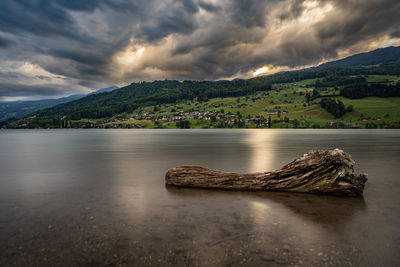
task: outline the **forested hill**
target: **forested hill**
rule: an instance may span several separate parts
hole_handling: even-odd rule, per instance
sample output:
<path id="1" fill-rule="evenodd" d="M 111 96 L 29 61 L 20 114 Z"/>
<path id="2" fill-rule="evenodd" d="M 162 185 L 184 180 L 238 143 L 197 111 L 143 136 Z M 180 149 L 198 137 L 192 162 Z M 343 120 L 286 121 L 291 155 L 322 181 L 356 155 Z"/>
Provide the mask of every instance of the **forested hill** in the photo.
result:
<path id="1" fill-rule="evenodd" d="M 217 97 L 240 96 L 249 94 L 258 91 L 263 91 L 271 89 L 271 84 L 267 81 L 263 79 L 254 79 L 250 80 L 220 81 L 182 81 L 170 80 L 135 83 L 108 93 L 88 96 L 84 98 L 37 112 L 36 116 L 44 116 L 63 115 L 68 116 L 72 119 L 87 118 L 97 118 L 111 116 L 119 113 L 132 111 L 140 106 L 146 106 L 167 103 L 173 103 L 179 100 L 191 99 L 195 98 L 201 100 Z"/>
<path id="2" fill-rule="evenodd" d="M 324 64 L 318 67 L 300 71 L 294 71 L 259 77 L 245 80 L 241 79 L 230 81 L 183 81 L 169 80 L 134 83 L 116 90 L 96 95 L 90 95 L 81 99 L 36 112 L 35 115 L 40 117 L 55 116 L 66 116 L 72 119 L 109 117 L 124 112 L 131 112 L 139 107 L 170 103 L 175 103 L 176 101 L 194 99 L 203 100 L 218 97 L 241 96 L 251 94 L 258 91 L 267 91 L 271 89 L 273 84 L 294 82 L 309 79 L 321 78 L 325 82 L 329 81 L 337 85 L 345 85 L 353 81 L 350 76 L 358 75 L 389 74 L 400 75 L 400 47 L 389 47 L 353 56 L 340 60 Z"/>
<path id="3" fill-rule="evenodd" d="M 63 103 L 70 102 L 76 100 L 85 96 L 86 95 L 71 95 L 71 96 L 54 99 L 47 99 L 27 101 L 0 102 L 0 121 L 9 119 L 14 118 L 18 118 L 26 116 L 36 111 L 55 106 Z"/>
<path id="4" fill-rule="evenodd" d="M 358 54 L 339 60 L 326 63 L 320 65 L 315 69 L 332 68 L 354 68 L 374 66 L 378 66 L 382 67 L 387 66 L 396 66 L 400 65 L 400 47 L 386 47 L 388 48 L 383 48 L 372 51 L 365 53 Z"/>

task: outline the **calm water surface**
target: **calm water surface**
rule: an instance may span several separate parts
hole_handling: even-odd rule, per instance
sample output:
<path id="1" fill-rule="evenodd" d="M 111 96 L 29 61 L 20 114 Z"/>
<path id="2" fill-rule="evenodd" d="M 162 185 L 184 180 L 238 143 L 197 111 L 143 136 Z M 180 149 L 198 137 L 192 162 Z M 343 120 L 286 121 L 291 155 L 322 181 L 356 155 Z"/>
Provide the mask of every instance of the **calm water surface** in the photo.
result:
<path id="1" fill-rule="evenodd" d="M 396 130 L 18 130 L 2 130 L 0 134 L 0 265 L 37 266 L 106 265 L 153 265 L 166 266 L 199 265 L 203 266 L 236 265 L 263 266 L 289 265 L 308 266 L 400 266 L 400 131 Z M 311 149 L 326 149 L 338 147 L 350 153 L 356 161 L 356 171 L 369 173 L 363 198 L 347 198 L 301 194 L 261 192 L 235 192 L 165 188 L 164 175 L 169 168 L 181 165 L 200 165 L 224 171 L 244 172 L 267 171 L 279 168 Z"/>

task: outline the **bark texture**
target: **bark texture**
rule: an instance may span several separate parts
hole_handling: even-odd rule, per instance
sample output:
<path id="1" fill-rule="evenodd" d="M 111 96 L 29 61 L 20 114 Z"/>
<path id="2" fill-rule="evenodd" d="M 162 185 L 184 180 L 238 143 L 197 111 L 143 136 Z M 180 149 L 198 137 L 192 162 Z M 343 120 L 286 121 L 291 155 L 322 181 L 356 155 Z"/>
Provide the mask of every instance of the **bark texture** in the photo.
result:
<path id="1" fill-rule="evenodd" d="M 280 191 L 350 196 L 362 196 L 365 182 L 367 181 L 366 174 L 355 175 L 353 167 L 355 163 L 349 154 L 339 149 L 333 150 L 317 150 L 308 152 L 299 158 L 277 170 L 270 172 L 243 174 L 231 173 L 218 171 L 198 166 L 183 166 L 170 169 L 166 174 L 166 184 L 171 186 L 236 190 L 263 191 Z"/>

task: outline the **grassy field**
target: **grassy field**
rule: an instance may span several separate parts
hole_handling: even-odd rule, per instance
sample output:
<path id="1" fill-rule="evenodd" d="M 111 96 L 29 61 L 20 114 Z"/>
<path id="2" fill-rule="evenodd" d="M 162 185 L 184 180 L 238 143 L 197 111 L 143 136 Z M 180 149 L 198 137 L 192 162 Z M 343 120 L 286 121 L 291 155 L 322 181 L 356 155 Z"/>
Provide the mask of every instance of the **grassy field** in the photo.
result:
<path id="1" fill-rule="evenodd" d="M 359 127 L 363 128 L 367 126 L 386 127 L 399 127 L 400 123 L 400 98 L 382 98 L 372 97 L 360 99 L 349 99 L 337 96 L 331 98 L 340 99 L 346 106 L 353 105 L 354 112 L 347 112 L 342 118 L 337 118 L 320 107 L 319 103 L 320 99 L 316 99 L 311 103 L 305 104 L 305 94 L 313 91 L 316 78 L 298 82 L 281 84 L 275 84 L 272 91 L 257 92 L 256 94 L 239 97 L 216 98 L 203 102 L 193 100 L 157 106 L 151 106 L 139 109 L 130 114 L 120 114 L 114 118 L 114 122 L 103 123 L 108 127 L 118 127 L 122 125 L 138 125 L 142 128 L 154 128 L 158 127 L 169 128 L 176 128 L 176 123 L 155 119 L 130 120 L 126 121 L 120 118 L 130 118 L 141 112 L 148 112 L 156 118 L 173 116 L 180 111 L 185 113 L 215 111 L 219 112 L 223 109 L 224 114 L 230 114 L 244 118 L 255 118 L 256 116 L 271 117 L 273 128 L 307 127 L 329 127 L 336 123 L 342 123 L 349 127 Z M 400 81 L 400 76 L 371 75 L 366 79 L 371 82 L 385 82 L 390 83 Z M 192 128 L 205 128 L 210 127 L 210 121 L 194 119 L 189 119 Z M 338 95 L 339 91 L 332 88 L 320 89 L 321 95 Z M 252 128 L 257 126 L 250 119 L 244 127 Z M 272 115 L 267 113 L 279 109 L 280 115 Z"/>

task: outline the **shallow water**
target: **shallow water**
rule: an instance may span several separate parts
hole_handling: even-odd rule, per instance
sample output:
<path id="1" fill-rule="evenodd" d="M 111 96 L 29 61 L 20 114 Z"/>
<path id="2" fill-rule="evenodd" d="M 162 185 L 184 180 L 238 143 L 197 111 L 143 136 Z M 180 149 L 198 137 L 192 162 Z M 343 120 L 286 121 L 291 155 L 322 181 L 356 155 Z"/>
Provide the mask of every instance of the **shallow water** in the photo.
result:
<path id="1" fill-rule="evenodd" d="M 148 130 L 0 130 L 0 265 L 111 265 L 228 265 L 273 266 L 277 265 L 322 266 L 400 266 L 400 130 Z M 262 192 L 236 192 L 167 188 L 164 184 L 164 174 L 170 168 L 181 165 L 200 165 L 224 171 L 243 172 L 268 171 L 279 168 L 311 149 L 326 149 L 339 147 L 351 154 L 356 162 L 356 171 L 369 173 L 363 198 L 348 198 L 299 194 Z"/>

